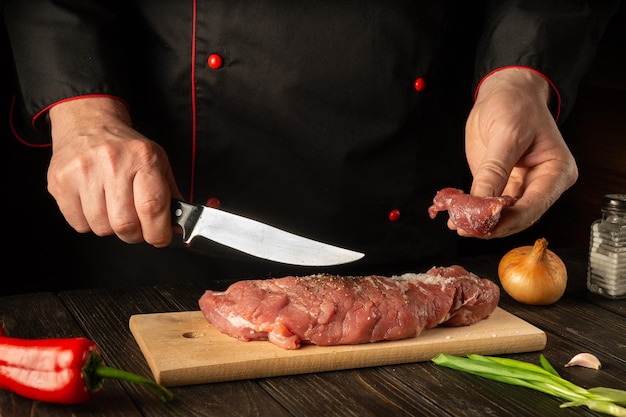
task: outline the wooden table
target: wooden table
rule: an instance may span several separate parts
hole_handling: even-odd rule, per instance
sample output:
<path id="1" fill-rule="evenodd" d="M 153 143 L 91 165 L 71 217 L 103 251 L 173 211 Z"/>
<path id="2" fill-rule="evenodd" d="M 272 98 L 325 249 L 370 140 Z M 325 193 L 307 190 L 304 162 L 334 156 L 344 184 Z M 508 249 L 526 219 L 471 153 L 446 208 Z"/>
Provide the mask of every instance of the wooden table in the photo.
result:
<path id="1" fill-rule="evenodd" d="M 151 392 L 141 387 L 109 380 L 100 396 L 86 403 L 72 406 L 35 402 L 5 391 L 0 391 L 0 413 L 1 417 L 48 416 L 266 416 L 485 416 L 553 416 L 598 415 L 585 408 L 559 409 L 560 400 L 545 394 L 488 380 L 437 366 L 430 362 L 408 364 L 241 381 L 174 387 L 175 400 L 165 405 Z M 84 336 L 95 340 L 109 365 L 151 377 L 150 370 L 128 326 L 129 316 L 143 313 L 197 310 L 197 300 L 204 289 L 196 285 L 177 284 L 172 286 L 80 290 L 57 293 L 38 293 L 0 297 L 0 317 L 12 336 L 30 338 Z M 557 251 L 568 267 L 569 281 L 567 294 L 555 305 L 543 307 L 524 306 L 513 301 L 504 293 L 499 306 L 546 331 L 548 338 L 547 345 L 543 352 L 564 377 L 582 386 L 606 386 L 626 390 L 626 300 L 610 300 L 588 293 L 585 288 L 586 248 Z M 482 256 L 458 261 L 470 271 L 497 280 L 497 256 Z M 599 371 L 578 367 L 564 368 L 563 364 L 578 352 L 591 352 L 599 357 L 604 367 Z M 539 351 L 507 356 L 537 363 Z M 215 289 L 223 288 L 229 283 L 216 281 Z"/>

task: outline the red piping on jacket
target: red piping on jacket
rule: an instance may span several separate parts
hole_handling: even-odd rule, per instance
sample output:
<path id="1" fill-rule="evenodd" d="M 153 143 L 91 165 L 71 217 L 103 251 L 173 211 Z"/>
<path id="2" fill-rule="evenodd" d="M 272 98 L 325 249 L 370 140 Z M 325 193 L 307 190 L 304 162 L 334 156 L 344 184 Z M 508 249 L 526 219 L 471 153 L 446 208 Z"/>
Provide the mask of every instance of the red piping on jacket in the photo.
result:
<path id="1" fill-rule="evenodd" d="M 554 118 L 557 123 L 560 117 L 561 107 L 561 97 L 558 90 L 553 82 L 546 76 L 542 73 L 533 68 L 522 66 L 506 66 L 494 70 L 487 74 L 479 83 L 475 91 L 474 96 L 475 101 L 479 91 L 479 90 L 483 82 L 491 75 L 499 71 L 510 68 L 516 68 L 528 70 L 540 76 L 547 81 L 555 95 L 557 99 L 557 101 Z"/>
<path id="2" fill-rule="evenodd" d="M 197 138 L 197 119 L 196 96 L 195 74 L 196 64 L 196 39 L 197 17 L 197 1 L 193 1 L 192 33 L 191 56 L 191 89 L 192 123 L 192 146 L 190 182 L 189 201 L 193 201 L 194 195 L 194 185 L 196 156 Z"/>
<path id="3" fill-rule="evenodd" d="M 16 95 L 14 93 L 12 100 L 10 108 L 9 119 L 9 125 L 14 137 L 21 143 L 27 146 L 32 147 L 40 148 L 47 147 L 51 146 L 51 143 L 40 144 L 36 144 L 28 142 L 23 138 L 18 133 L 14 123 L 14 111 L 16 99 Z M 33 128 L 34 126 L 34 118 L 33 120 Z"/>

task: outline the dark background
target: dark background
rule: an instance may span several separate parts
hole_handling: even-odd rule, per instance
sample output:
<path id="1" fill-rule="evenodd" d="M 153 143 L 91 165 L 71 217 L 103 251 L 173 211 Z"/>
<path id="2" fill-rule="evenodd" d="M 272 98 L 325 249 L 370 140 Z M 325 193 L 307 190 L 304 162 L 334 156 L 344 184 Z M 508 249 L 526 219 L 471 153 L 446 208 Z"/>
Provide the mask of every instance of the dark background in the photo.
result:
<path id="1" fill-rule="evenodd" d="M 464 240 L 462 246 L 466 254 L 473 255 L 488 252 L 504 253 L 517 245 L 531 245 L 538 237 L 545 237 L 550 243 L 550 247 L 558 253 L 558 248 L 588 246 L 590 224 L 600 216 L 600 206 L 603 195 L 609 193 L 626 193 L 626 29 L 626 6 L 621 6 L 604 36 L 593 65 L 581 86 L 576 106 L 562 129 L 563 134 L 578 162 L 580 176 L 577 184 L 567 191 L 536 225 L 513 237 L 491 241 Z M 0 282 L 0 295 L 18 292 L 52 290 L 73 285 L 72 281 L 64 279 L 64 275 L 71 275 L 79 287 L 89 282 L 89 277 L 81 277 L 71 273 L 94 261 L 88 257 L 72 255 L 84 244 L 96 238 L 90 235 L 79 235 L 67 225 L 46 188 L 46 170 L 51 152 L 49 148 L 33 149 L 20 144 L 13 135 L 10 125 L 10 106 L 13 94 L 13 71 L 6 34 L 1 27 L 0 34 L 2 81 L 0 88 L 0 177 L 3 198 L 1 216 L 3 221 L 2 246 L 2 278 Z M 128 268 L 133 268 L 131 259 L 110 259 L 105 262 L 128 262 Z M 179 279 L 173 271 L 172 281 Z"/>

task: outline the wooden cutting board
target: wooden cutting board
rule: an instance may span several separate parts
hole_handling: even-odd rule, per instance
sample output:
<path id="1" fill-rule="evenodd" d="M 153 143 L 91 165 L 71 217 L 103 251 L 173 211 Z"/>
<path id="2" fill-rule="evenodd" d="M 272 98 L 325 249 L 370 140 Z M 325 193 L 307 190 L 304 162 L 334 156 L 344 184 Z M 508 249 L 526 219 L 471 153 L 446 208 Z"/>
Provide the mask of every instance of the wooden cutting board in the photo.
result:
<path id="1" fill-rule="evenodd" d="M 471 353 L 490 355 L 534 351 L 543 349 L 546 344 L 546 336 L 544 332 L 516 316 L 498 307 L 492 316 L 470 326 L 452 328 L 442 327 L 427 330 L 417 337 L 396 341 L 389 341 L 357 345 L 327 347 L 307 345 L 295 350 L 285 350 L 266 341 L 243 342 L 221 333 L 205 319 L 200 311 L 144 314 L 130 316 L 129 327 L 148 363 L 156 381 L 166 386 L 176 386 L 345 369 L 426 361 L 441 353 L 460 355 Z"/>

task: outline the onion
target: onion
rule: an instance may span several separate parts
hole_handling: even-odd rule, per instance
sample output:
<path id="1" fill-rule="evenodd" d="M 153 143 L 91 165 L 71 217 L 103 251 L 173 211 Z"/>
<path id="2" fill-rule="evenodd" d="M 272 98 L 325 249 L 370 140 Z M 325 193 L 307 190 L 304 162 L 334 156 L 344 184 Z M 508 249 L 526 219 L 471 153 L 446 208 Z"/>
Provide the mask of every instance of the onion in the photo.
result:
<path id="1" fill-rule="evenodd" d="M 564 263 L 556 254 L 547 248 L 548 242 L 544 237 L 536 240 L 534 246 L 522 246 L 511 250 L 502 257 L 498 266 L 498 273 L 502 287 L 515 301 L 530 305 L 547 305 L 558 301 L 564 293 L 567 282 L 567 271 Z"/>

